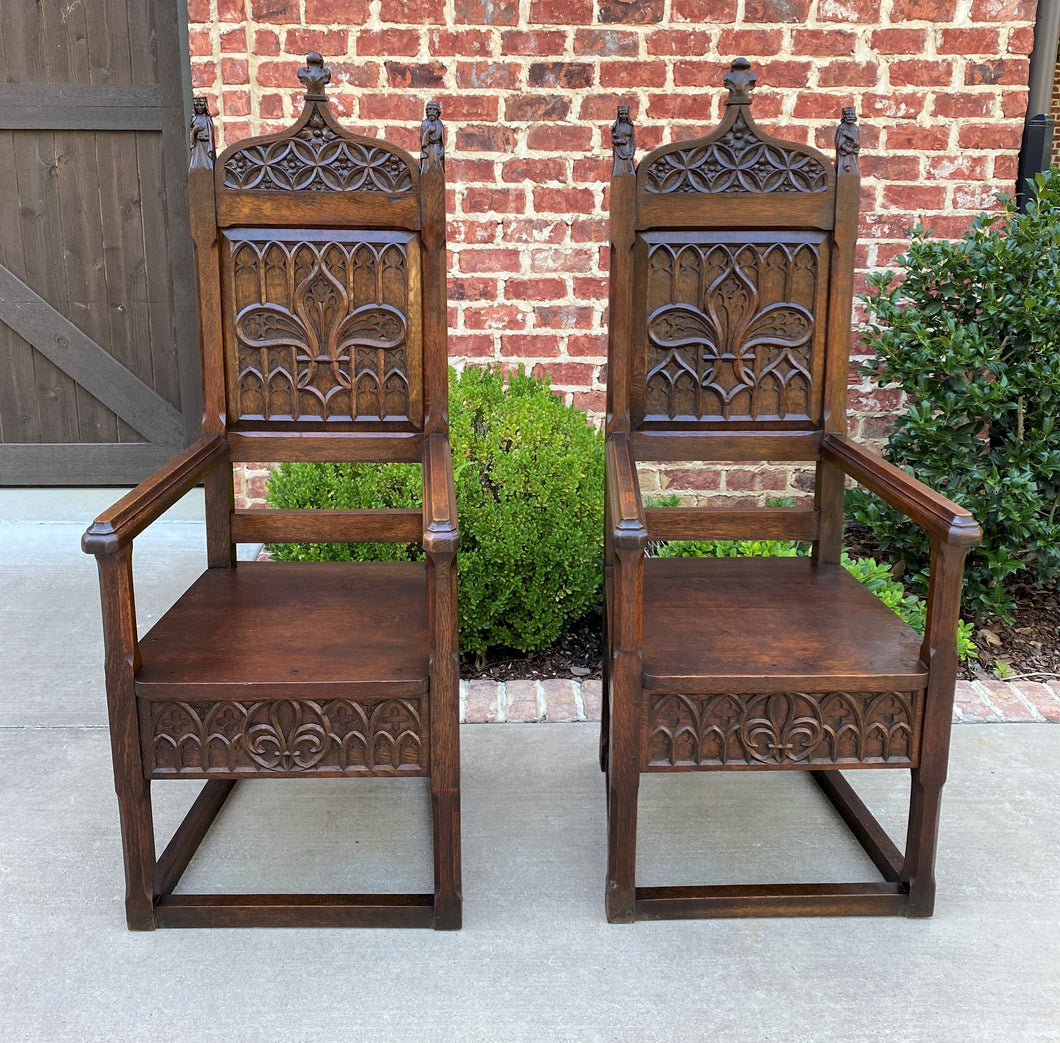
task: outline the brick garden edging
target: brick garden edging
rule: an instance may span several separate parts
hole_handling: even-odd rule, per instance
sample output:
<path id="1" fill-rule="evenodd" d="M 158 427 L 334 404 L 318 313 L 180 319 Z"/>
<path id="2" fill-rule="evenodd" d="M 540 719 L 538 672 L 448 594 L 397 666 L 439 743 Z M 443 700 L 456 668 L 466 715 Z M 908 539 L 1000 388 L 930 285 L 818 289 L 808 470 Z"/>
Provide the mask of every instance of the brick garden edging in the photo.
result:
<path id="1" fill-rule="evenodd" d="M 599 680 L 578 681 L 567 679 L 525 680 L 504 682 L 485 680 L 460 681 L 460 723 L 549 722 L 599 721 L 603 686 Z M 1047 683 L 1022 680 L 1015 682 L 992 680 L 957 682 L 953 723 L 1060 723 L 1060 677 Z"/>

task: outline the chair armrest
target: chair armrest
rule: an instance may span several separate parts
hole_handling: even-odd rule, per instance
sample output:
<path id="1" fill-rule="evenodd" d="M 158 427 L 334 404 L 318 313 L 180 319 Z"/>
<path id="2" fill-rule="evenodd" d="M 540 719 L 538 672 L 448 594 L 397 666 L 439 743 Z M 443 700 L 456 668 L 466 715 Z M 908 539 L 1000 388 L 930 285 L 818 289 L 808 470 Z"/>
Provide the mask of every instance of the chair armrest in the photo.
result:
<path id="1" fill-rule="evenodd" d="M 611 436 L 606 445 L 607 492 L 614 545 L 618 548 L 643 551 L 647 546 L 648 538 L 646 521 L 631 443 L 627 434 L 618 433 Z"/>
<path id="2" fill-rule="evenodd" d="M 423 547 L 427 554 L 455 553 L 459 546 L 455 485 L 450 446 L 447 437 L 433 433 L 425 440 L 422 459 L 423 473 Z"/>
<path id="3" fill-rule="evenodd" d="M 95 519 L 82 538 L 82 551 L 98 556 L 112 554 L 131 543 L 134 538 L 175 503 L 228 455 L 228 444 L 221 435 L 211 434 L 202 437 L 187 449 L 155 472 Z"/>
<path id="4" fill-rule="evenodd" d="M 821 446 L 821 457 L 875 493 L 943 543 L 966 548 L 980 545 L 982 538 L 981 529 L 969 512 L 936 492 L 906 472 L 885 460 L 882 456 L 859 445 L 844 435 L 830 434 L 825 436 Z"/>

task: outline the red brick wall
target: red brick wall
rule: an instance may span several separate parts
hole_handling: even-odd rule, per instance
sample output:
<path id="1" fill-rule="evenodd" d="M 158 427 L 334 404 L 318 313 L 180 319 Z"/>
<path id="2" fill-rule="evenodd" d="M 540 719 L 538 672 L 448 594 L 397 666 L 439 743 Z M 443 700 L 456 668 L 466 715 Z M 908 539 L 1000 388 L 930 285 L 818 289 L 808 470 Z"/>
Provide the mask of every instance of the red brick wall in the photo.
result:
<path id="1" fill-rule="evenodd" d="M 992 206 L 994 190 L 1013 191 L 1033 38 L 1035 0 L 553 0 L 188 0 L 194 84 L 210 98 L 225 143 L 277 128 L 300 112 L 301 89 L 294 74 L 308 50 L 319 50 L 333 69 L 330 95 L 352 129 L 415 148 L 425 100 L 439 99 L 448 131 L 451 352 L 455 362 L 497 360 L 550 373 L 555 388 L 595 415 L 602 408 L 606 341 L 608 129 L 618 103 L 628 104 L 637 129 L 638 154 L 664 141 L 703 134 L 720 119 L 721 77 L 733 56 L 749 57 L 759 78 L 754 113 L 767 131 L 829 147 L 841 107 L 854 104 L 861 122 L 864 193 L 859 264 L 863 270 L 892 262 L 918 219 L 941 234 L 958 236 L 978 209 Z M 755 492 L 796 493 L 804 483 L 784 468 L 736 469 L 718 475 L 672 472 L 648 484 L 749 497 Z M 896 396 L 876 392 L 852 378 L 853 433 L 879 438 Z"/>

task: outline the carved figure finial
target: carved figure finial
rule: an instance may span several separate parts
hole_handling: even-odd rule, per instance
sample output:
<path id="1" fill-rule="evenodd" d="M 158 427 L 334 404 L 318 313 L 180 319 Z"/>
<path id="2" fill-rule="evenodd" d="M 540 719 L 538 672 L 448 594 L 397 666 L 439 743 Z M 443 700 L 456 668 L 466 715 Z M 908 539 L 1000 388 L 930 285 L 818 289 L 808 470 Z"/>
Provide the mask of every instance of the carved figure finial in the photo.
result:
<path id="1" fill-rule="evenodd" d="M 444 168 L 444 151 L 445 135 L 444 126 L 440 118 L 440 105 L 434 100 L 427 102 L 425 106 L 425 118 L 421 125 L 421 170 L 425 172 L 432 167 Z"/>
<path id="2" fill-rule="evenodd" d="M 857 123 L 856 111 L 854 107 L 843 107 L 841 121 L 837 127 L 835 135 L 836 161 L 838 173 L 859 173 L 858 158 L 860 147 L 859 129 Z"/>
<path id="3" fill-rule="evenodd" d="M 207 98 L 196 96 L 193 100 L 193 114 L 189 129 L 190 155 L 189 169 L 212 169 L 214 165 L 215 153 L 213 120 L 208 111 Z"/>
<path id="4" fill-rule="evenodd" d="M 326 100 L 325 89 L 331 78 L 331 68 L 324 65 L 322 57 L 318 52 L 311 52 L 307 55 L 306 66 L 300 69 L 297 74 L 299 79 L 306 87 L 305 99 L 309 101 L 314 100 Z"/>
<path id="5" fill-rule="evenodd" d="M 611 128 L 611 137 L 614 159 L 613 175 L 634 173 L 635 130 L 629 115 L 629 108 L 625 105 L 619 105 L 617 109 L 617 117 Z"/>
<path id="6" fill-rule="evenodd" d="M 726 101 L 726 105 L 750 105 L 752 100 L 750 93 L 756 85 L 757 76 L 750 71 L 750 62 L 743 57 L 732 60 L 730 72 L 726 74 L 723 82 L 725 87 L 729 90 L 729 95 Z"/>

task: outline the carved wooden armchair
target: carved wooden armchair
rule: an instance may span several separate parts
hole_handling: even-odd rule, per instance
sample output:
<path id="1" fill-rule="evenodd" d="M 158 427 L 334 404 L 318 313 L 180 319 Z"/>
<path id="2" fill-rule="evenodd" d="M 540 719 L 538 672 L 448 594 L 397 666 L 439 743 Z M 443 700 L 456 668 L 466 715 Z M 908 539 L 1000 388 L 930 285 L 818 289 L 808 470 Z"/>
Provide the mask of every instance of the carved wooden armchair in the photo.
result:
<path id="1" fill-rule="evenodd" d="M 721 125 L 707 137 L 658 147 L 634 166 L 634 129 L 622 107 L 612 132 L 615 161 L 611 192 L 611 270 L 607 445 L 605 706 L 601 750 L 608 792 L 608 920 L 755 915 L 932 914 L 939 796 L 945 778 L 957 661 L 955 645 L 964 555 L 981 537 L 970 514 L 846 437 L 845 412 L 859 190 L 858 139 L 853 110 L 845 109 L 836 135 L 837 162 L 810 147 L 765 136 L 749 115 L 754 76 L 741 58 L 726 77 L 727 110 Z M 635 886 L 637 799 L 641 772 L 808 770 L 879 869 L 883 880 L 871 883 L 641 887 Z M 840 565 L 844 480 L 849 474 L 931 533 L 931 576 L 926 637 L 921 639 Z M 811 508 L 644 509 L 635 468 L 637 461 L 814 462 L 816 499 Z M 912 773 L 905 853 L 890 840 L 837 768 L 902 768 Z M 647 558 L 649 539 L 792 539 L 812 542 L 810 558 Z"/>
<path id="2" fill-rule="evenodd" d="M 197 99 L 191 129 L 191 211 L 197 262 L 205 409 L 202 438 L 94 521 L 82 543 L 98 559 L 102 596 L 110 725 L 126 874 L 128 927 L 179 926 L 461 926 L 455 497 L 448 437 L 443 129 L 436 104 L 427 104 L 421 162 L 385 141 L 354 136 L 337 125 L 324 92 L 331 73 L 314 53 L 299 74 L 307 89 L 302 117 L 282 133 L 238 142 L 213 160 L 213 129 L 204 102 Z M 176 882 L 238 779 L 430 776 L 433 816 L 434 894 L 176 894 Z M 422 462 L 423 511 L 234 511 L 232 463 L 251 460 Z M 205 483 L 208 569 L 139 641 L 133 602 L 132 539 L 200 481 Z M 239 562 L 234 557 L 238 542 L 422 541 L 424 563 Z M 155 860 L 150 784 L 161 779 L 208 779 L 165 852 Z"/>

